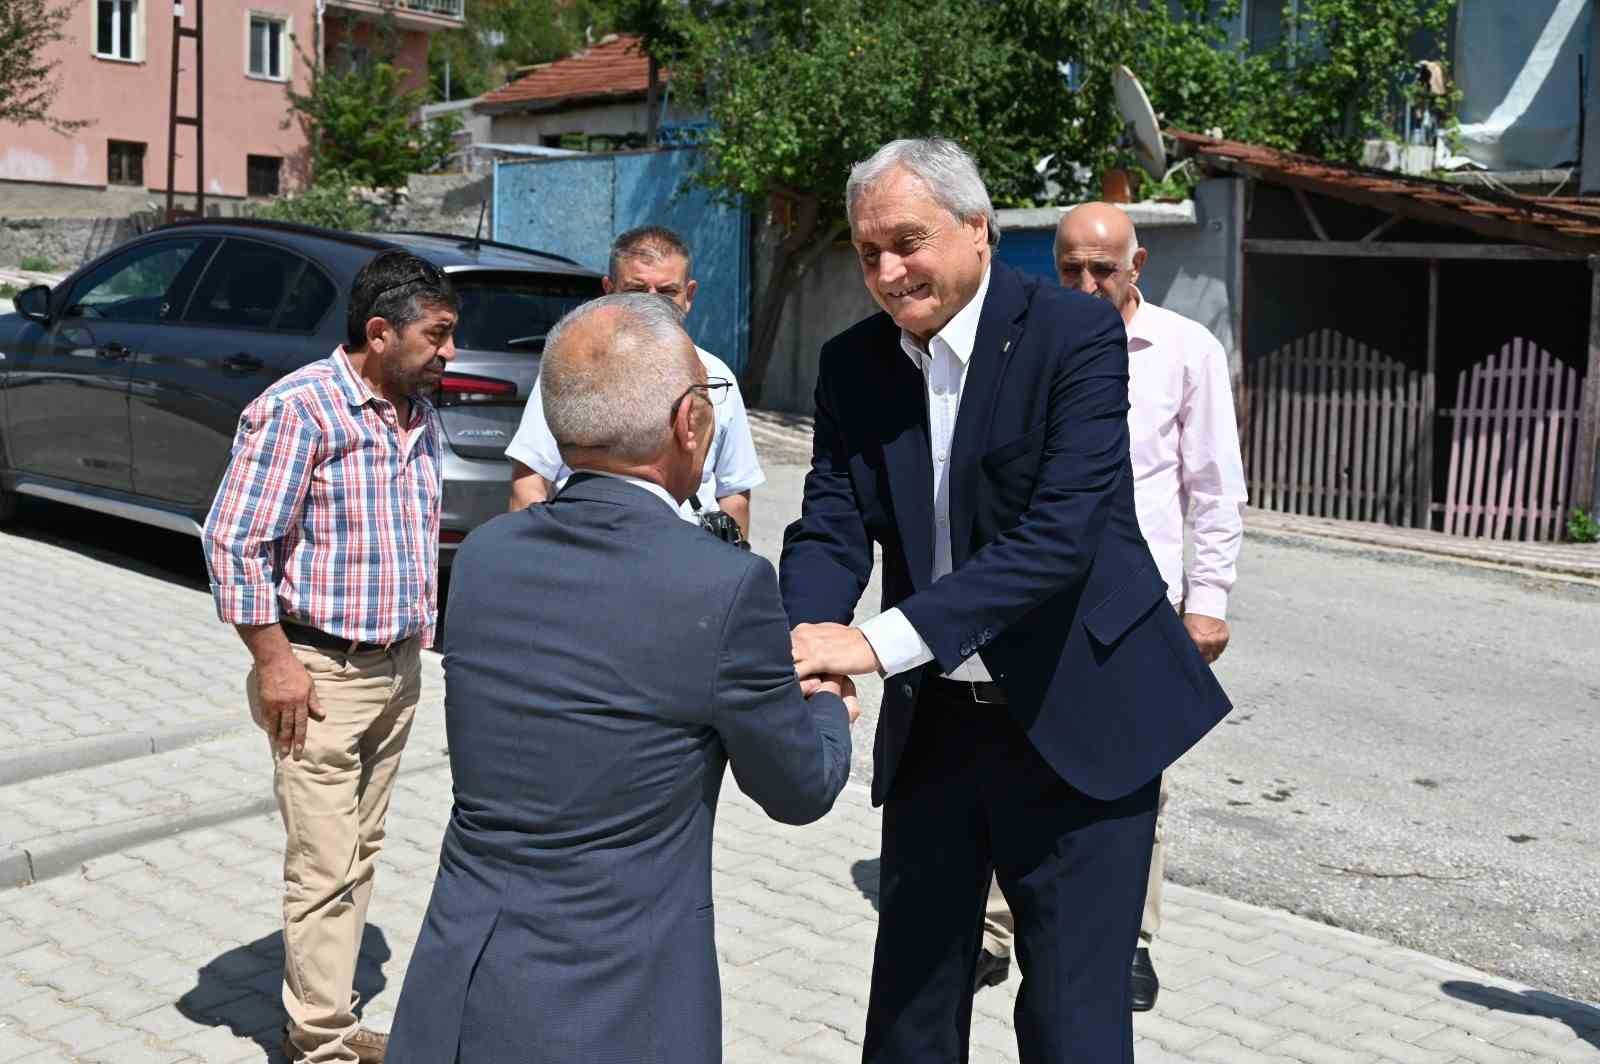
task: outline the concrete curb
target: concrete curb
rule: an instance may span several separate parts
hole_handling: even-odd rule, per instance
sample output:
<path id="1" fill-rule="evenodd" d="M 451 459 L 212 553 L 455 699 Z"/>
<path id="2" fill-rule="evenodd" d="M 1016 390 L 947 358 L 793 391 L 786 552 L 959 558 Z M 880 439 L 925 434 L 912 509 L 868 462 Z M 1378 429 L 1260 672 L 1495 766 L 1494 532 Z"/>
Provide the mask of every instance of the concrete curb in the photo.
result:
<path id="1" fill-rule="evenodd" d="M 8 846 L 0 855 L 0 892 L 74 872 L 89 861 L 142 844 L 252 816 L 276 812 L 276 798 L 269 794 L 257 797 L 237 798 L 194 807 L 177 815 L 153 814 L 112 825 L 94 826 Z M 436 755 L 420 765 L 404 770 L 410 775 L 433 772 L 448 768 L 448 756 Z"/>
<path id="2" fill-rule="evenodd" d="M 1246 525 L 1244 532 L 1246 538 L 1269 542 L 1339 548 L 1350 551 L 1376 551 L 1405 557 L 1428 563 L 1502 572 L 1533 579 L 1545 579 L 1589 587 L 1600 587 L 1600 580 L 1595 573 L 1576 567 L 1567 567 L 1558 562 L 1536 562 L 1505 558 L 1490 558 L 1403 545 L 1357 535 L 1331 534 L 1300 529 L 1254 528 Z"/>
<path id="3" fill-rule="evenodd" d="M 219 721 L 206 724 L 173 725 L 137 734 L 125 734 L 86 738 L 27 752 L 0 757 L 0 786 L 6 786 L 49 775 L 107 764 L 170 751 L 242 731 L 249 726 L 248 721 Z"/>

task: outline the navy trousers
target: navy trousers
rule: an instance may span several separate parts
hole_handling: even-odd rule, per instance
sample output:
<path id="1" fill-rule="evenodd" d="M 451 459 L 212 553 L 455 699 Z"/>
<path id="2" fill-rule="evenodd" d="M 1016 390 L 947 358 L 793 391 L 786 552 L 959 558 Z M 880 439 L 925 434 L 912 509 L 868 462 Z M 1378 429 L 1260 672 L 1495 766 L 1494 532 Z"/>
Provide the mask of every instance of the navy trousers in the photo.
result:
<path id="1" fill-rule="evenodd" d="M 1021 1064 L 1134 1064 L 1129 969 L 1137 941 L 1155 824 L 1160 777 L 1119 800 L 1099 802 L 1070 787 L 1041 759 L 1005 705 L 977 703 L 930 682 L 917 701 L 911 731 L 883 810 L 880 915 L 863 1055 L 864 1064 L 953 1064 L 967 1061 L 973 982 L 990 876 L 996 875 L 1016 919 L 1016 953 L 1023 975 L 1014 1017 Z"/>

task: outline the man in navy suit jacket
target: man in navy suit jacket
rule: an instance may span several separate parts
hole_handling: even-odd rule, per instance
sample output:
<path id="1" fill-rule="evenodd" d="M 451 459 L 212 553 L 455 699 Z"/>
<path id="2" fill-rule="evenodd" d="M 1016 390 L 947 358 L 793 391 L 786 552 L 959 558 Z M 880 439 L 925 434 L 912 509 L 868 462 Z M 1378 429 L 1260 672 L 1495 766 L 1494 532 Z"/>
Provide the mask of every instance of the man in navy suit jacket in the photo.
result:
<path id="1" fill-rule="evenodd" d="M 712 404 L 728 382 L 709 380 L 670 303 L 655 295 L 606 296 L 574 311 L 550 333 L 541 378 L 547 420 L 574 475 L 554 501 L 494 518 L 468 537 L 455 564 L 446 631 L 446 719 L 455 798 L 433 893 L 400 998 L 388 1055 L 389 1064 L 697 1064 L 721 1060 L 720 998 L 711 895 L 711 835 L 724 766 L 771 817 L 791 825 L 813 821 L 828 811 L 849 775 L 851 713 L 836 684 L 806 700 L 792 664 L 788 624 L 770 563 L 681 520 L 676 507 L 697 489 L 714 426 Z"/>
<path id="2" fill-rule="evenodd" d="M 874 755 L 873 801 L 884 805 L 880 920 L 863 1057 L 870 1064 L 964 1062 L 984 902 L 992 869 L 1015 914 L 1022 981 L 1015 1020 L 1022 1062 L 1132 1063 L 1129 958 L 1135 950 L 1161 771 L 1226 715 L 1230 704 L 1183 630 L 1136 521 L 1129 455 L 1127 345 L 1121 317 L 1105 302 L 1025 277 L 991 260 L 999 228 L 974 162 L 953 142 L 894 141 L 853 170 L 847 190 L 851 228 L 867 287 L 883 311 L 836 336 L 823 348 L 816 392 L 814 451 L 801 516 L 787 531 L 780 575 L 798 667 L 804 678 L 879 671 L 887 676 Z M 848 628 L 873 566 L 873 543 L 883 548 L 883 614 Z"/>

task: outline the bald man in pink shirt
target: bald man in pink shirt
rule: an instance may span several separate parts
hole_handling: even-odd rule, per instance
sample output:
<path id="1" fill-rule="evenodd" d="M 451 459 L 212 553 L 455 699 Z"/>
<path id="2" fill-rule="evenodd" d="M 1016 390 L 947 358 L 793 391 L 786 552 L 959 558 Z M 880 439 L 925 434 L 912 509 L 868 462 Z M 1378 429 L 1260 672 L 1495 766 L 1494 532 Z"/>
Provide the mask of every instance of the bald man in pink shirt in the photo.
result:
<path id="1" fill-rule="evenodd" d="M 1066 212 L 1057 228 L 1053 256 L 1062 285 L 1108 300 L 1120 310 L 1129 338 L 1130 445 L 1138 523 L 1168 588 L 1168 597 L 1205 661 L 1214 662 L 1228 646 L 1227 604 L 1242 538 L 1246 493 L 1226 353 L 1205 326 L 1147 301 L 1136 286 L 1147 257 L 1127 213 L 1108 203 L 1086 203 Z M 1169 794 L 1163 779 L 1140 940 L 1132 962 L 1133 1010 L 1152 1009 L 1160 986 L 1148 949 L 1160 925 L 1165 843 L 1160 818 Z M 992 886 L 975 986 L 994 985 L 1008 976 L 1013 919 L 997 885 Z M 1192 563 L 1184 569 L 1184 535 L 1188 524 L 1195 549 Z"/>

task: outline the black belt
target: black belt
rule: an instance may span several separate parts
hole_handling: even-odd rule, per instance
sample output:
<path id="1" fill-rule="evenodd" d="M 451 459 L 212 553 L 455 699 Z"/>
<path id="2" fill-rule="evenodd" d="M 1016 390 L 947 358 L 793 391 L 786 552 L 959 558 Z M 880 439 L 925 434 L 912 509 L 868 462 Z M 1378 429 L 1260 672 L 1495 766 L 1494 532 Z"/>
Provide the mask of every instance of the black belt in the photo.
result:
<path id="1" fill-rule="evenodd" d="M 970 681 L 954 680 L 941 676 L 934 676 L 925 681 L 924 690 L 929 690 L 943 697 L 981 704 L 1004 704 L 1009 701 L 1004 690 L 999 684 L 990 681 Z"/>
<path id="2" fill-rule="evenodd" d="M 290 642 L 347 654 L 381 652 L 386 651 L 403 639 L 390 643 L 375 643 L 345 639 L 319 629 L 288 620 L 280 620 L 280 624 Z"/>

